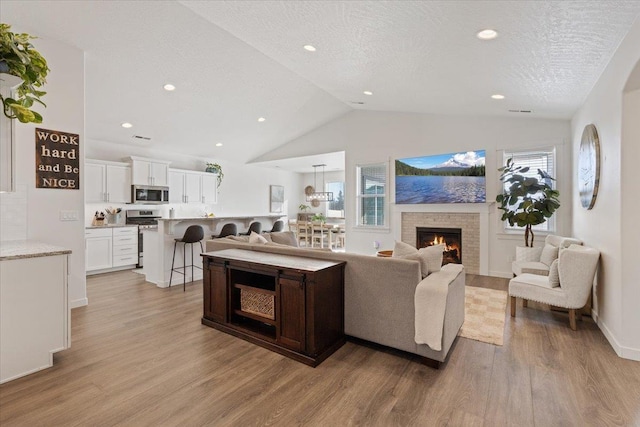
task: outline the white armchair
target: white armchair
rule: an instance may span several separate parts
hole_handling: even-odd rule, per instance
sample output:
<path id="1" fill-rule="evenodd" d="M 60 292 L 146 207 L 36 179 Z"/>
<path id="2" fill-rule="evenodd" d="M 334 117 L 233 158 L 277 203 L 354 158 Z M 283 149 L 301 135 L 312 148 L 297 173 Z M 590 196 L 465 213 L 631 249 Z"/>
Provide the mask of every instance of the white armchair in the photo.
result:
<path id="1" fill-rule="evenodd" d="M 573 244 L 582 245 L 582 240 L 554 235 L 547 235 L 545 239 L 545 243 L 544 247 L 536 247 L 532 248 L 516 247 L 516 260 L 512 262 L 512 271 L 515 276 L 525 273 L 547 276 L 552 262 L 558 258 L 558 253 L 560 249 L 564 249 Z"/>
<path id="2" fill-rule="evenodd" d="M 509 282 L 509 294 L 511 298 L 511 316 L 515 318 L 517 298 L 523 298 L 523 307 L 526 307 L 526 301 L 531 300 L 568 309 L 571 329 L 576 330 L 576 310 L 582 308 L 586 303 L 590 295 L 600 253 L 595 249 L 574 244 L 561 252 L 557 261 L 552 266 L 548 277 L 529 273 L 520 274 Z"/>

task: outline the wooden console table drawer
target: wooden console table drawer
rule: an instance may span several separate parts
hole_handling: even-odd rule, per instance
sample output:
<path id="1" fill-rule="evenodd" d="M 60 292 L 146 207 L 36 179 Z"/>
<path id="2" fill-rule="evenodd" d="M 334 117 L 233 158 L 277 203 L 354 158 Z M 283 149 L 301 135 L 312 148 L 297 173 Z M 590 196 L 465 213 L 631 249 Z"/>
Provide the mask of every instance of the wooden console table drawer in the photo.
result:
<path id="1" fill-rule="evenodd" d="M 202 323 L 252 342 L 314 367 L 344 344 L 344 262 L 338 262 L 236 249 L 228 249 L 203 254 L 204 286 L 204 310 Z"/>

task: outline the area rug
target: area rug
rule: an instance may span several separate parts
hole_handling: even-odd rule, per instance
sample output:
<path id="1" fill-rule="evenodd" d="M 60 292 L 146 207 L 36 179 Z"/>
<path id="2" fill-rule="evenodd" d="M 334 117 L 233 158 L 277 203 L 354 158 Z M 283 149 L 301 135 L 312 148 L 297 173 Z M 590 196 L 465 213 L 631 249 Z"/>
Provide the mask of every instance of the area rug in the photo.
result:
<path id="1" fill-rule="evenodd" d="M 496 345 L 503 345 L 503 339 L 506 307 L 507 303 L 507 292 L 499 290 L 465 286 L 465 320 L 458 335 L 467 338 Z"/>

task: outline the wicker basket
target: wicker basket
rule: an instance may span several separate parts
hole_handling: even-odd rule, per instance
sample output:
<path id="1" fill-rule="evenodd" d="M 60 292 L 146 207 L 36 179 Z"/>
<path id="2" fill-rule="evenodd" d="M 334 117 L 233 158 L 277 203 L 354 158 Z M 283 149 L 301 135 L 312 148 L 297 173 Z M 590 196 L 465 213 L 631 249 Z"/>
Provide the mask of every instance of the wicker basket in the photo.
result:
<path id="1" fill-rule="evenodd" d="M 241 311 L 261 316 L 275 321 L 275 310 L 274 297 L 275 296 L 259 292 L 245 289 L 240 289 L 240 305 Z"/>

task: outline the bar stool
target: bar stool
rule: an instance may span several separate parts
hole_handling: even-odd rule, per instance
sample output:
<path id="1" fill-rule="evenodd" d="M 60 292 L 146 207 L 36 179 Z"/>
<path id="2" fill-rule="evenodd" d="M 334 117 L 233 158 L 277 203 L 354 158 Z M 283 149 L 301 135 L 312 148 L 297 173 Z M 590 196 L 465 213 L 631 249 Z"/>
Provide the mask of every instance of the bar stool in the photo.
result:
<path id="1" fill-rule="evenodd" d="M 183 237 L 178 239 L 174 239 L 174 248 L 169 287 L 171 287 L 172 277 L 174 271 L 179 274 L 183 274 L 183 292 L 186 291 L 186 268 L 191 266 L 192 274 L 192 282 L 194 275 L 194 267 L 201 269 L 203 268 L 194 265 L 193 252 L 193 244 L 197 242 L 200 243 L 201 252 L 204 252 L 202 244 L 202 241 L 204 237 L 204 231 L 202 226 L 198 225 L 191 225 L 186 230 Z M 176 247 L 178 243 L 183 243 L 183 266 L 181 267 L 174 268 L 175 261 Z M 191 251 L 192 257 L 190 265 L 186 265 L 186 245 L 191 244 Z"/>

